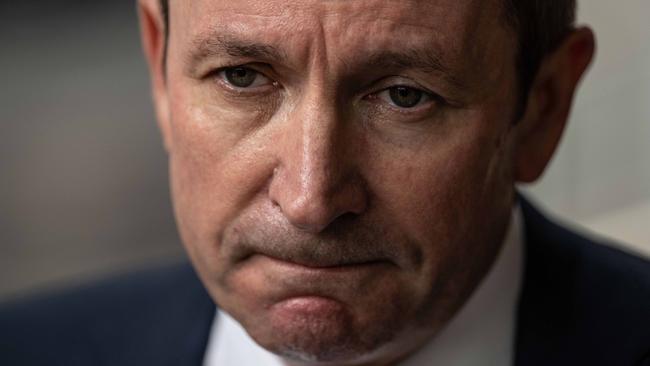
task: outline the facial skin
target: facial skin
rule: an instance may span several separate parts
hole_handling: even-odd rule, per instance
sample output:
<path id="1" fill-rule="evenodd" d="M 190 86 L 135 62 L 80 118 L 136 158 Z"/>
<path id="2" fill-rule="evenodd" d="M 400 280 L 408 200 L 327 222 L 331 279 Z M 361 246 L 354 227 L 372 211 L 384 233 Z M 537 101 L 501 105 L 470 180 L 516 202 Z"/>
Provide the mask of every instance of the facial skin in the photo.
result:
<path id="1" fill-rule="evenodd" d="M 284 357 L 291 364 L 386 365 L 403 358 L 437 333 L 464 302 L 494 261 L 506 230 L 514 197 L 514 181 L 533 181 L 542 173 L 559 139 L 568 114 L 575 85 L 590 61 L 594 46 L 592 33 L 586 29 L 575 31 L 543 65 L 531 92 L 525 115 L 516 122 L 516 34 L 504 24 L 500 1 L 427 0 L 398 2 L 371 0 L 231 1 L 177 0 L 170 1 L 170 35 L 165 72 L 163 68 L 164 31 L 156 0 L 139 1 L 145 51 L 150 66 L 157 114 L 169 159 L 174 208 L 182 240 L 203 283 L 220 308 L 235 317 L 260 345 Z"/>

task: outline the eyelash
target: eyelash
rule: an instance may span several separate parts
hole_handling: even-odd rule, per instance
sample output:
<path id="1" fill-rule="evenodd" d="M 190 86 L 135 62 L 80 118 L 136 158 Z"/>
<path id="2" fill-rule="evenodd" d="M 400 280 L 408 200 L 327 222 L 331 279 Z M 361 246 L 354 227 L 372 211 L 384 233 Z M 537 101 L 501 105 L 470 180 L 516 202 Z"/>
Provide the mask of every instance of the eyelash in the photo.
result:
<path id="1" fill-rule="evenodd" d="M 279 87 L 279 83 L 268 76 L 263 72 L 257 70 L 257 69 L 247 65 L 233 65 L 219 68 L 210 73 L 210 78 L 215 80 L 230 92 L 232 92 L 238 95 L 252 94 L 256 94 L 260 92 L 259 89 L 271 87 Z M 255 87 L 240 87 L 227 80 L 226 73 L 229 71 L 233 71 L 237 69 L 243 69 L 255 73 L 256 77 L 262 77 L 268 79 L 269 84 Z"/>
<path id="2" fill-rule="evenodd" d="M 379 113 L 399 114 L 410 120 L 419 120 L 439 111 L 440 107 L 451 106 L 444 97 L 421 86 L 408 78 L 397 76 L 390 76 L 382 80 L 377 88 L 371 93 L 365 96 L 364 99 L 375 105 Z M 389 94 L 391 89 L 400 88 L 405 88 L 422 93 L 422 99 L 415 105 L 411 107 L 402 107 L 394 103 L 390 98 Z"/>
<path id="3" fill-rule="evenodd" d="M 382 99 L 382 95 L 386 94 L 387 98 L 392 100 L 385 100 L 391 107 L 400 111 L 409 112 L 415 111 L 421 109 L 423 105 L 429 104 L 436 101 L 436 96 L 432 93 L 422 89 L 408 85 L 396 84 L 397 85 L 392 85 L 378 91 L 370 95 L 371 99 L 377 100 L 378 99 Z M 391 91 L 398 88 L 405 88 L 416 92 L 421 94 L 421 98 L 414 106 L 410 107 L 402 107 L 396 104 L 392 99 Z"/>

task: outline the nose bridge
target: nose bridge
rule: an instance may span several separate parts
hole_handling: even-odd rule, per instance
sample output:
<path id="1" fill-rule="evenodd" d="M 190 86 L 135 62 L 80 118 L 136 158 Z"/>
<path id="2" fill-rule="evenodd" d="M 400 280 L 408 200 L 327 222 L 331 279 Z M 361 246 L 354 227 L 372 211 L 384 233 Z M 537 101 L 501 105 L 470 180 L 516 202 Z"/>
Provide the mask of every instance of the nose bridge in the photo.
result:
<path id="1" fill-rule="evenodd" d="M 299 169 L 298 174 L 303 195 L 315 199 L 324 199 L 332 193 L 344 173 L 342 169 L 343 165 L 339 160 L 341 152 L 337 143 L 343 141 L 344 126 L 338 108 L 337 97 L 334 85 L 336 78 L 332 73 L 327 55 L 327 40 L 323 27 L 322 20 L 319 20 L 321 32 L 318 32 L 309 48 L 310 58 L 310 80 L 293 117 L 292 125 L 298 125 L 296 130 L 302 131 L 297 145 L 300 149 L 300 158 L 298 162 Z"/>
<path id="2" fill-rule="evenodd" d="M 298 144 L 300 150 L 298 160 L 295 161 L 301 190 L 303 194 L 309 196 L 313 199 L 323 199 L 327 197 L 339 182 L 342 173 L 338 154 L 337 137 L 343 131 L 337 118 L 336 107 L 323 103 L 324 97 L 314 97 L 314 100 L 307 100 L 296 118 L 300 126 L 301 136 L 296 136 L 300 139 Z"/>
<path id="3" fill-rule="evenodd" d="M 284 134 L 278 166 L 269 191 L 270 197 L 279 207 L 289 222 L 299 229 L 316 232 L 321 231 L 339 216 L 349 212 L 358 213 L 363 209 L 365 202 L 354 178 L 354 165 L 347 154 L 345 142 L 347 130 L 336 104 L 335 98 L 312 84 L 311 90 L 301 96 L 300 101 L 287 117 Z"/>

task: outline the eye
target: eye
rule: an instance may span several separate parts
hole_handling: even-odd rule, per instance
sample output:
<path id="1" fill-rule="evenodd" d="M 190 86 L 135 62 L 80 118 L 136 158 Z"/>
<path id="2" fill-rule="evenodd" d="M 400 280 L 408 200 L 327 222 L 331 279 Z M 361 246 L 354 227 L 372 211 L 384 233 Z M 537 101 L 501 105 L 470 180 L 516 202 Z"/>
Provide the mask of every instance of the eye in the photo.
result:
<path id="1" fill-rule="evenodd" d="M 226 83 L 235 88 L 246 88 L 262 86 L 271 84 L 271 80 L 259 72 L 247 67 L 238 66 L 236 67 L 230 67 L 223 69 L 219 72 L 219 77 Z"/>
<path id="2" fill-rule="evenodd" d="M 412 108 L 430 100 L 431 96 L 428 93 L 413 87 L 399 85 L 390 87 L 382 91 L 378 95 L 379 98 L 386 100 L 390 103 L 400 108 Z"/>

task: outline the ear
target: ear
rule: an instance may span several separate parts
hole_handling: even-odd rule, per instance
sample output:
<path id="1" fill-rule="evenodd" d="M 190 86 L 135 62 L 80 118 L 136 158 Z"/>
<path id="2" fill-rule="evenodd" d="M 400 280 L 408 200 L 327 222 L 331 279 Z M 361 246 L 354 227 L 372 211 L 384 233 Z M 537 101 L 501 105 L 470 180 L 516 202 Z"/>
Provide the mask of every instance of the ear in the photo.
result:
<path id="1" fill-rule="evenodd" d="M 593 32 L 588 28 L 584 27 L 572 31 L 564 40 L 560 46 L 543 60 L 529 92 L 527 107 L 524 116 L 517 126 L 518 133 L 517 140 L 517 153 L 515 159 L 515 175 L 517 181 L 529 183 L 538 179 L 544 171 L 555 151 L 564 130 L 571 108 L 576 87 L 590 64 L 595 51 L 595 40 Z"/>
<path id="2" fill-rule="evenodd" d="M 153 100 L 158 124 L 163 138 L 165 149 L 169 152 L 171 147 L 170 128 L 169 102 L 166 82 L 165 67 L 165 33 L 163 16 L 158 0 L 138 0 L 138 14 L 140 26 L 141 40 L 150 75 Z"/>

